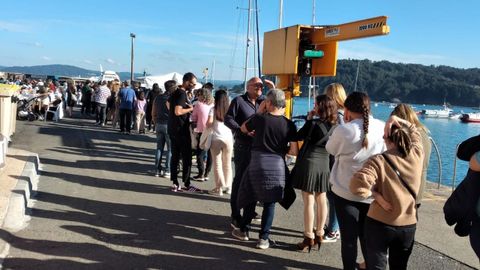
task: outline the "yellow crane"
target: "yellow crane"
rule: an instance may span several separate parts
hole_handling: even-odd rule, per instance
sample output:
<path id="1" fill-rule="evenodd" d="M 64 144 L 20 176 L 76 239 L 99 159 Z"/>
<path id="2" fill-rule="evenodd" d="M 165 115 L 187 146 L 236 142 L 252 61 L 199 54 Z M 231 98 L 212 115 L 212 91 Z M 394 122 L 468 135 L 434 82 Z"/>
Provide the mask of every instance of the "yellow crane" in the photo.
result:
<path id="1" fill-rule="evenodd" d="M 300 80 L 302 76 L 336 76 L 336 71 L 338 42 L 342 41 L 369 37 L 383 35 L 387 35 L 390 31 L 386 15 L 337 25 L 320 26 L 310 25 L 296 25 L 264 33 L 263 62 L 262 69 L 263 75 L 277 75 L 277 88 L 284 90 L 287 102 L 287 105 L 285 113 L 287 117 L 291 118 L 293 110 L 293 97 L 300 95 Z"/>

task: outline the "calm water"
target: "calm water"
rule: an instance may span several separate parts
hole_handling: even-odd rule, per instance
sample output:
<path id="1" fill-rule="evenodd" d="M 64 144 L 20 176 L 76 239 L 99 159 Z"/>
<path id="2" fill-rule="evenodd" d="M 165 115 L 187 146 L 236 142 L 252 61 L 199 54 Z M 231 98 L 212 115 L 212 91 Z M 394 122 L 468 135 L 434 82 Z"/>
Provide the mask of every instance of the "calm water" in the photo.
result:
<path id="1" fill-rule="evenodd" d="M 452 120 L 448 119 L 436 119 L 428 118 L 424 119 L 420 118 L 421 122 L 431 131 L 430 135 L 434 140 L 438 147 L 440 155 L 442 170 L 441 182 L 445 185 L 452 186 L 453 169 L 456 147 L 459 143 L 470 137 L 480 134 L 480 123 L 471 123 L 467 124 L 461 123 L 459 119 Z M 432 146 L 432 152 L 430 160 L 430 164 L 428 170 L 428 181 L 437 182 L 439 178 L 439 171 L 438 173 L 439 163 L 435 149 Z M 389 104 L 378 103 L 376 107 L 372 101 L 372 113 L 375 118 L 387 121 L 388 117 L 393 109 L 389 108 Z M 294 105 L 294 115 L 305 115 L 308 110 L 308 98 L 296 98 Z M 468 163 L 457 159 L 457 167 L 456 186 L 463 179 L 468 168 Z M 426 109 L 441 109 L 441 106 L 434 106 L 413 104 L 415 111 Z M 460 107 L 453 107 L 454 112 L 472 112 L 472 108 Z M 309 107 L 313 108 L 313 105 Z"/>

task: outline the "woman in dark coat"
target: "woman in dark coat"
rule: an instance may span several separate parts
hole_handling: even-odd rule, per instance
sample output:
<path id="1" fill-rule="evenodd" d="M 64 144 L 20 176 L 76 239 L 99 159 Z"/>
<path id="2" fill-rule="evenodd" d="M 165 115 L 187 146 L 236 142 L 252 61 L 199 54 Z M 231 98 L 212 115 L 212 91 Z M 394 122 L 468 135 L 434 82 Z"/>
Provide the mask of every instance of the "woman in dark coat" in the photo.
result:
<path id="1" fill-rule="evenodd" d="M 286 176 L 285 155 L 288 154 L 296 155 L 298 151 L 296 136 L 296 127 L 293 122 L 284 116 L 285 100 L 285 96 L 282 90 L 273 89 L 268 92 L 265 101 L 265 108 L 268 113 L 255 115 L 242 125 L 241 131 L 254 137 L 251 152 L 251 159 L 248 167 L 242 179 L 238 196 L 238 207 L 244 209 L 244 214 L 239 229 L 232 230 L 232 235 L 236 238 L 240 240 L 248 241 L 248 234 L 249 226 L 255 214 L 255 207 L 257 202 L 263 202 L 263 209 L 259 241 L 256 248 L 265 249 L 269 248 L 270 243 L 269 239 L 269 235 L 274 216 L 275 203 L 280 202 L 283 198 Z"/>

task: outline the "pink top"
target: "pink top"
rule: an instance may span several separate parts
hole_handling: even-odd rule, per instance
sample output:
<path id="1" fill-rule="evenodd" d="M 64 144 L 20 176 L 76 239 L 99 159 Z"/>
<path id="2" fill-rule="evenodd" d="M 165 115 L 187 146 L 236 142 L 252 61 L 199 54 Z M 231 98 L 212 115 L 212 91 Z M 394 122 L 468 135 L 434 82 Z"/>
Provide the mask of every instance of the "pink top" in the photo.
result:
<path id="1" fill-rule="evenodd" d="M 141 111 L 145 112 L 146 100 L 147 99 L 142 100 L 136 99 L 135 102 L 135 112 L 141 112 Z"/>
<path id="2" fill-rule="evenodd" d="M 193 130 L 198 133 L 203 133 L 204 129 L 205 131 L 207 120 L 208 122 L 208 117 L 210 110 L 213 106 L 213 103 L 212 105 L 208 105 L 202 102 L 198 101 L 195 105 L 192 114 L 191 118 L 193 122 L 196 122 L 196 128 Z"/>

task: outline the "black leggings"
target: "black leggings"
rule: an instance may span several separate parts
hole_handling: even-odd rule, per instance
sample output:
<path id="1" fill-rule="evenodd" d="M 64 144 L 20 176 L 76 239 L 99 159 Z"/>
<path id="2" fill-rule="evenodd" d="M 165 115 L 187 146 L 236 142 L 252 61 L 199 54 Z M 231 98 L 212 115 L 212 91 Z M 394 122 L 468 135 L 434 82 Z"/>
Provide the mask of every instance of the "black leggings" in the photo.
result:
<path id="1" fill-rule="evenodd" d="M 387 261 L 387 253 L 388 255 L 389 270 L 406 270 L 408 261 L 413 247 L 416 228 L 416 224 L 404 226 L 391 226 L 380 222 L 369 217 L 367 217 L 365 223 L 365 233 L 367 253 L 366 263 L 369 270 L 381 270 L 386 269 Z"/>
<path id="2" fill-rule="evenodd" d="M 366 203 L 363 203 L 347 200 L 333 193 L 334 202 L 341 235 L 341 251 L 343 266 L 343 270 L 355 270 L 355 266 L 357 257 L 357 239 L 359 238 L 363 255 L 366 256 L 366 250 L 364 232 L 364 223 L 370 205 Z"/>

